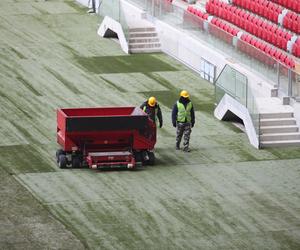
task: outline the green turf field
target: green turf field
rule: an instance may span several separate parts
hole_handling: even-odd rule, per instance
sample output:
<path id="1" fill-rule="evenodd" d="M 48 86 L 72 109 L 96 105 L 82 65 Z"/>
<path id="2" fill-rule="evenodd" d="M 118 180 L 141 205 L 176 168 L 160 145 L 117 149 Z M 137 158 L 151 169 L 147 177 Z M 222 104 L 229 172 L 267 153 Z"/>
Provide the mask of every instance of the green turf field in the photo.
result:
<path id="1" fill-rule="evenodd" d="M 214 88 L 195 73 L 164 54 L 125 55 L 116 42 L 98 37 L 96 33 L 100 20 L 97 16 L 91 16 L 73 1 L 53 0 L 46 1 L 24 0 L 1 0 L 0 5 L 0 197 L 0 249 L 220 249 L 300 249 L 300 148 L 257 150 L 250 146 L 246 135 L 228 123 L 216 120 L 213 115 L 214 101 Z M 164 119 L 164 127 L 158 131 L 158 141 L 156 149 L 157 165 L 141 171 L 119 171 L 99 172 L 87 169 L 58 169 L 55 162 L 56 140 L 56 109 L 60 107 L 79 107 L 139 105 L 150 95 L 156 96 L 162 108 Z M 182 88 L 189 91 L 196 110 L 196 124 L 192 132 L 191 145 L 192 152 L 188 154 L 175 150 L 175 130 L 171 125 L 171 108 Z"/>

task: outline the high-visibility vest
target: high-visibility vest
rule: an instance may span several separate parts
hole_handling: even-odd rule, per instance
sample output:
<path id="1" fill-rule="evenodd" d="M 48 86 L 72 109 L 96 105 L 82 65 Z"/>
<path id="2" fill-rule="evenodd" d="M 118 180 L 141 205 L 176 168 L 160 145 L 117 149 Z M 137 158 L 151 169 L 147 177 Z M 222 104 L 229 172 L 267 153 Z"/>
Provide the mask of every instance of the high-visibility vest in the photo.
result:
<path id="1" fill-rule="evenodd" d="M 155 108 L 155 113 L 154 114 L 155 118 L 154 122 L 157 123 L 157 117 L 158 109 L 156 105 L 155 107 L 154 110 Z M 143 109 L 144 112 L 146 113 L 147 106 L 145 105 Z M 150 110 L 150 107 L 149 108 Z"/>
<path id="2" fill-rule="evenodd" d="M 177 109 L 178 107 L 177 120 L 179 122 L 191 122 L 191 110 L 193 106 L 191 102 L 190 102 L 185 106 L 187 107 L 183 106 L 185 105 L 183 104 L 178 101 L 177 102 Z"/>

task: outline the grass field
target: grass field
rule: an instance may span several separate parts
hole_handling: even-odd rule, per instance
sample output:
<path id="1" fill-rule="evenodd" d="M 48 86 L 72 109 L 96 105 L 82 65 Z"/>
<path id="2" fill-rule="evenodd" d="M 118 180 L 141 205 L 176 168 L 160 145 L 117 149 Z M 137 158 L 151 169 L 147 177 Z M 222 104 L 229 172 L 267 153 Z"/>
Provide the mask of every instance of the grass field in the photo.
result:
<path id="1" fill-rule="evenodd" d="M 98 37 L 96 32 L 100 19 L 96 16 L 91 16 L 73 1 L 1 0 L 0 5 L 0 197 L 0 249 L 205 249 L 300 249 L 300 148 L 257 150 L 250 146 L 246 135 L 228 123 L 216 120 L 213 115 L 214 101 L 214 87 L 195 73 L 166 55 L 156 54 L 125 55 L 114 41 Z M 156 149 L 157 165 L 141 171 L 119 171 L 99 172 L 86 169 L 58 169 L 55 162 L 56 140 L 56 109 L 60 107 L 79 107 L 139 105 L 150 95 L 156 96 L 162 108 L 164 119 L 164 127 L 158 131 L 158 141 Z M 175 152 L 175 130 L 171 125 L 171 109 L 181 89 L 189 90 L 196 112 L 196 124 L 192 132 L 191 145 L 192 153 Z"/>

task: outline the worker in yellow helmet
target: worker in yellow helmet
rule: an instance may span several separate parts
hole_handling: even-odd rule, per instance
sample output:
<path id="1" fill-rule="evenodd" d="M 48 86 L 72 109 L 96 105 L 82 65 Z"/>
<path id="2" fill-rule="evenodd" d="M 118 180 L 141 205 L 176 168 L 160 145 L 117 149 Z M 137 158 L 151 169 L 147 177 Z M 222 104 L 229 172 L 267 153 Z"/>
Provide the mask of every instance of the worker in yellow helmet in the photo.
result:
<path id="1" fill-rule="evenodd" d="M 162 114 L 159 104 L 157 102 L 156 98 L 152 96 L 153 97 L 151 97 L 143 103 L 140 107 L 144 112 L 148 114 L 149 118 L 153 120 L 156 124 L 158 119 L 160 129 L 163 125 L 163 121 Z"/>
<path id="2" fill-rule="evenodd" d="M 173 126 L 177 128 L 176 133 L 176 149 L 179 150 L 182 137 L 183 136 L 184 136 L 183 147 L 183 151 L 186 152 L 190 152 L 189 144 L 191 131 L 192 131 L 191 128 L 194 127 L 195 121 L 195 115 L 193 105 L 190 99 L 189 93 L 185 90 L 180 91 L 180 97 L 178 101 L 174 104 L 172 112 L 172 120 Z"/>

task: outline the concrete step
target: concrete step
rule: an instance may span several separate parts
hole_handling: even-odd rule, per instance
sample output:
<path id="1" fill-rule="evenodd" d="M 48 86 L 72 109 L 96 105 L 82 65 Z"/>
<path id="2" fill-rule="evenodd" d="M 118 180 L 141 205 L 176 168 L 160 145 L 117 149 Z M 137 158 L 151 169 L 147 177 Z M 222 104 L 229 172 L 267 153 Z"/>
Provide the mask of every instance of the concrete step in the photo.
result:
<path id="1" fill-rule="evenodd" d="M 261 140 L 260 145 L 262 148 L 273 147 L 279 147 L 294 146 L 298 146 L 296 147 L 300 146 L 300 140 L 289 140 L 285 141 L 262 141 Z"/>
<path id="2" fill-rule="evenodd" d="M 294 117 L 294 113 L 292 112 L 287 112 L 283 113 L 261 113 L 260 116 L 261 119 L 269 119 L 284 118 L 290 118 Z"/>
<path id="3" fill-rule="evenodd" d="M 131 51 L 129 52 L 133 54 L 138 53 L 160 53 L 161 51 L 161 49 L 157 48 L 134 48 L 136 49 L 132 49 L 128 50 Z"/>
<path id="4" fill-rule="evenodd" d="M 147 48 L 160 48 L 161 46 L 161 44 L 159 43 L 136 43 L 132 44 L 129 44 L 129 49 L 142 48 L 140 49 Z"/>
<path id="5" fill-rule="evenodd" d="M 298 132 L 294 133 L 281 133 L 267 134 L 263 134 L 260 136 L 260 140 L 265 142 L 268 141 L 281 141 L 296 140 L 300 140 L 300 133 Z"/>
<path id="6" fill-rule="evenodd" d="M 280 126 L 289 125 L 296 125 L 296 120 L 293 118 L 279 118 L 275 119 L 260 119 L 260 125 L 261 127 L 266 126 L 278 126 L 282 125 Z"/>
<path id="7" fill-rule="evenodd" d="M 155 27 L 139 27 L 135 28 L 131 28 L 130 27 L 129 32 L 155 32 Z"/>
<path id="8" fill-rule="evenodd" d="M 148 43 L 148 42 L 150 43 L 159 42 L 159 38 L 148 38 L 140 37 L 142 38 L 129 39 L 129 43 L 131 44 L 136 43 Z"/>
<path id="9" fill-rule="evenodd" d="M 150 37 L 158 37 L 158 34 L 155 32 L 145 32 L 139 33 L 141 32 L 137 32 L 133 33 L 129 33 L 129 38 L 131 38 L 129 39 L 138 37 L 142 38 L 143 36 L 143 38 Z"/>
<path id="10" fill-rule="evenodd" d="M 262 134 L 275 133 L 290 133 L 297 132 L 299 131 L 299 127 L 296 125 L 286 125 L 284 126 L 262 126 L 260 127 L 260 131 Z"/>

